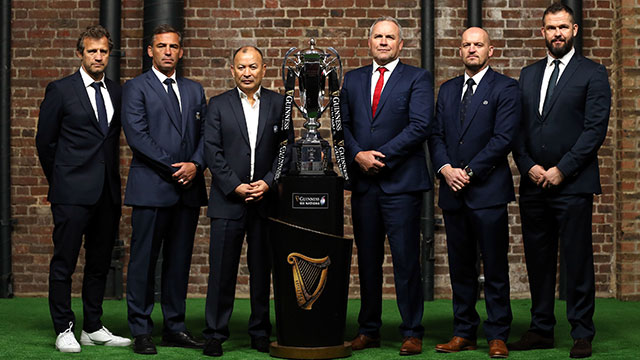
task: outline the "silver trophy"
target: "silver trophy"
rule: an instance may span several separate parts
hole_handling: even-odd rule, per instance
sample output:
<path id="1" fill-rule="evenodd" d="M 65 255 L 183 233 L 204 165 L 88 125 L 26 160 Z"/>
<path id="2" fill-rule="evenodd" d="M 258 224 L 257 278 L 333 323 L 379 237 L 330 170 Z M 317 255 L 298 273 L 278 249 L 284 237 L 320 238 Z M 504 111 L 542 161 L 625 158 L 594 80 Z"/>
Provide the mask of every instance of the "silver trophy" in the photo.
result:
<path id="1" fill-rule="evenodd" d="M 331 126 L 336 160 L 343 176 L 348 180 L 344 158 L 344 138 L 340 115 L 340 108 L 339 91 L 342 78 L 342 65 L 338 52 L 330 46 L 327 52 L 315 47 L 315 38 L 309 40 L 310 48 L 296 51 L 295 47 L 288 50 L 283 60 L 282 71 L 286 95 L 282 123 L 283 132 L 291 131 L 292 127 L 291 112 L 293 105 L 301 112 L 305 120 L 304 126 L 306 130 L 298 141 L 293 144 L 292 165 L 288 173 L 303 175 L 325 175 L 334 174 L 331 159 L 331 148 L 328 142 L 320 136 L 318 129 L 321 125 L 318 119 L 327 108 L 331 108 Z M 287 144 L 287 139 L 283 135 L 281 143 L 281 154 L 283 155 Z M 296 77 L 298 79 L 299 103 L 294 98 Z M 329 95 L 326 103 L 325 88 L 328 80 L 329 86 Z M 279 166 L 276 178 L 280 176 L 281 166 Z M 283 161 L 284 155 L 279 159 Z"/>

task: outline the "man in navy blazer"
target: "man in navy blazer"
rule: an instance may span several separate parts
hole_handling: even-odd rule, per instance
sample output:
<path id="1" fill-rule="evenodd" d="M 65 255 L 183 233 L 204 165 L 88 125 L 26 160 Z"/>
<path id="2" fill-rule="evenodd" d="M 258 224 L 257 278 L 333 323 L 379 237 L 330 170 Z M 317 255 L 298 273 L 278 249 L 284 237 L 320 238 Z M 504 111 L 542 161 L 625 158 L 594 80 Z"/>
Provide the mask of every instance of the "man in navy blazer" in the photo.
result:
<path id="1" fill-rule="evenodd" d="M 132 207 L 132 238 L 127 280 L 128 321 L 131 332 L 135 339 L 133 348 L 136 353 L 155 354 L 157 350 L 151 339 L 153 324 L 151 317 L 154 301 L 154 281 L 155 267 L 161 246 L 163 250 L 161 300 L 164 319 L 163 346 L 198 347 L 204 345 L 192 337 L 185 327 L 185 303 L 194 238 L 201 206 L 207 203 L 203 172 L 205 162 L 203 152 L 203 120 L 206 110 L 206 102 L 202 86 L 198 83 L 176 75 L 176 67 L 183 54 L 181 33 L 166 24 L 156 28 L 147 52 L 154 64 L 150 70 L 126 83 L 123 90 L 123 129 L 133 153 L 125 195 L 125 204 Z"/>
<path id="2" fill-rule="evenodd" d="M 439 205 L 442 209 L 446 230 L 450 277 L 453 295 L 454 326 L 453 337 L 448 343 L 436 345 L 436 351 L 446 353 L 475 349 L 480 318 L 475 308 L 478 292 L 478 272 L 476 265 L 478 246 L 483 260 L 484 288 L 488 318 L 482 326 L 490 346 L 489 355 L 493 358 L 503 358 L 508 356 L 506 344 L 512 319 L 510 304 L 508 253 L 509 237 L 507 204 L 515 199 L 512 177 L 507 156 L 510 151 L 519 126 L 520 104 L 517 81 L 491 70 L 488 63 L 494 51 L 488 33 L 481 28 L 472 27 L 463 32 L 459 52 L 466 73 L 444 83 L 440 88 L 436 109 L 436 118 L 429 141 L 432 162 L 440 178 Z"/>
<path id="3" fill-rule="evenodd" d="M 269 309 L 271 263 L 270 250 L 267 237 L 267 215 L 268 195 L 273 187 L 278 144 L 276 130 L 281 119 L 283 96 L 260 86 L 266 70 L 262 52 L 257 47 L 245 46 L 234 51 L 232 58 L 231 72 L 237 87 L 210 99 L 205 125 L 205 157 L 212 176 L 208 215 L 211 219 L 210 266 L 206 306 L 205 355 L 222 356 L 222 343 L 230 336 L 228 325 L 232 313 L 238 268 L 243 243 L 246 233 L 247 247 L 247 260 L 250 276 L 250 291 L 251 315 L 249 319 L 248 330 L 251 340 L 251 347 L 261 352 L 268 352 L 271 329 Z"/>
<path id="4" fill-rule="evenodd" d="M 595 303 L 595 281 L 592 242 L 592 218 L 593 194 L 601 194 L 597 153 L 606 136 L 610 111 L 611 95 L 606 68 L 577 54 L 573 46 L 573 40 L 578 31 L 570 7 L 557 3 L 544 10 L 542 33 L 548 49 L 548 57 L 522 69 L 520 77 L 520 87 L 522 91 L 522 127 L 514 152 L 514 158 L 521 174 L 520 193 L 520 209 L 524 247 L 532 301 L 530 328 L 519 341 L 509 345 L 510 350 L 524 350 L 554 347 L 554 309 L 558 240 L 562 249 L 566 268 L 567 312 L 574 344 L 570 352 L 571 357 L 587 357 L 591 355 L 591 342 L 595 334 L 593 319 Z"/>
<path id="5" fill-rule="evenodd" d="M 382 275 L 385 233 L 388 238 L 392 255 L 397 302 L 402 319 L 400 331 L 404 341 L 399 352 L 404 355 L 421 353 L 423 330 L 422 324 L 423 302 L 419 256 L 420 242 L 420 215 L 423 192 L 432 187 L 427 170 L 423 144 L 427 137 L 433 111 L 433 99 L 432 78 L 428 71 L 404 64 L 397 59 L 403 46 L 402 29 L 395 18 L 383 17 L 376 20 L 371 27 L 368 42 L 373 64 L 346 73 L 341 94 L 341 111 L 344 124 L 346 153 L 352 179 L 352 214 L 354 235 L 357 247 L 361 297 L 358 336 L 351 342 L 354 350 L 380 346 Z"/>
<path id="6" fill-rule="evenodd" d="M 128 346 L 131 340 L 111 334 L 101 323 L 102 305 L 113 245 L 117 236 L 121 207 L 119 165 L 119 148 L 121 87 L 109 79 L 104 74 L 113 45 L 107 30 L 100 26 L 90 26 L 80 36 L 77 43 L 77 55 L 81 60 L 81 68 L 72 75 L 50 83 L 46 89 L 45 97 L 41 105 L 36 138 L 36 146 L 43 171 L 49 184 L 48 196 L 54 221 L 53 240 L 54 250 L 50 265 L 49 284 L 49 302 L 51 315 L 57 336 L 56 348 L 62 352 L 80 352 L 81 348 L 74 336 L 75 316 L 71 308 L 71 277 L 74 271 L 84 236 L 85 260 L 82 293 L 84 319 L 80 342 L 84 345 Z"/>

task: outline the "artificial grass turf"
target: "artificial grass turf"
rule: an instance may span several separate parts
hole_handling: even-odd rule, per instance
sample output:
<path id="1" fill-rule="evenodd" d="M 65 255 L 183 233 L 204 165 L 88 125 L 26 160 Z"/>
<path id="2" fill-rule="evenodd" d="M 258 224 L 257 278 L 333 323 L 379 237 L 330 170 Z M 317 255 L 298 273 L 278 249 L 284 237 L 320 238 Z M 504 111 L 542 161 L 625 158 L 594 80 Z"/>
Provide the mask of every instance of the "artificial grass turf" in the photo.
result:
<path id="1" fill-rule="evenodd" d="M 200 351 L 192 349 L 158 347 L 158 355 L 154 357 L 134 354 L 130 348 L 111 348 L 100 346 L 83 346 L 80 354 L 61 354 L 54 348 L 55 336 L 51 322 L 46 298 L 15 298 L 11 299 L 0 299 L 0 359 L 129 359 L 133 358 L 182 359 L 205 358 Z M 461 359 L 488 359 L 488 346 L 479 330 L 478 350 L 449 354 L 436 353 L 433 349 L 437 343 L 448 341 L 452 334 L 452 309 L 450 300 L 426 301 L 423 323 L 426 329 L 423 345 L 423 354 L 410 357 L 399 357 L 400 337 L 397 330 L 400 320 L 395 300 L 384 300 L 383 307 L 382 347 L 378 349 L 368 349 L 353 353 L 352 359 L 412 359 L 421 358 L 450 360 Z M 640 359 L 640 302 L 623 302 L 612 299 L 597 299 L 595 319 L 597 334 L 593 344 L 593 359 Z M 270 356 L 250 350 L 250 341 L 246 332 L 249 310 L 249 300 L 237 298 L 230 325 L 231 337 L 223 346 L 225 359 L 266 359 Z M 565 302 L 556 301 L 556 345 L 554 349 L 510 353 L 509 359 L 537 360 L 544 359 L 567 359 L 572 342 L 565 314 Z M 106 300 L 104 306 L 103 323 L 114 333 L 123 336 L 129 336 L 126 320 L 126 301 Z M 528 328 L 530 300 L 513 300 L 511 303 L 514 317 L 510 340 L 515 340 Z M 194 335 L 201 337 L 201 331 L 204 325 L 204 299 L 188 299 L 187 304 L 187 326 Z M 349 300 L 346 336 L 348 340 L 357 333 L 357 316 L 360 304 L 358 300 Z M 153 336 L 156 344 L 160 343 L 162 323 L 159 303 L 155 305 L 153 316 L 156 326 Z M 76 338 L 79 338 L 82 321 L 81 301 L 77 298 L 72 301 L 77 318 Z M 482 300 L 477 306 L 482 318 L 486 318 Z M 272 323 L 276 324 L 272 309 Z"/>

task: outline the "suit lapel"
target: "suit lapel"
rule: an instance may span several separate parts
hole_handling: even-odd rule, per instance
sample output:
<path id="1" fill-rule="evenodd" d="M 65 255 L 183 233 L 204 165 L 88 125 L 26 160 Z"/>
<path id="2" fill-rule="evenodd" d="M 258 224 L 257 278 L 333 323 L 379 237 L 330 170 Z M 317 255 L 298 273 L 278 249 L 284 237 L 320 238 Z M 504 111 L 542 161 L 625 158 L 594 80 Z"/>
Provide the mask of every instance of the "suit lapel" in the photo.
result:
<path id="1" fill-rule="evenodd" d="M 544 73 L 545 68 L 547 63 L 546 58 L 538 62 L 538 66 L 535 67 L 534 81 L 535 81 L 533 89 L 534 91 L 533 97 L 535 100 L 534 102 L 536 111 L 535 112 L 539 121 L 543 121 L 542 116 L 539 111 L 540 99 L 541 101 L 540 94 Z"/>
<path id="2" fill-rule="evenodd" d="M 237 88 L 234 88 L 230 94 L 229 100 L 231 109 L 233 113 L 238 125 L 240 128 L 242 136 L 248 145 L 250 144 L 248 136 L 248 132 L 246 124 L 246 121 L 243 110 L 242 105 Z"/>
<path id="3" fill-rule="evenodd" d="M 180 94 L 181 105 L 182 109 L 181 118 L 181 132 L 183 135 L 186 134 L 186 128 L 188 121 L 189 112 L 188 110 L 190 106 L 189 99 L 191 98 L 188 94 L 188 90 L 185 83 L 184 79 L 181 77 L 177 77 L 177 81 L 178 87 Z"/>
<path id="4" fill-rule="evenodd" d="M 256 139 L 256 143 L 255 147 L 257 149 L 264 132 L 268 117 L 268 111 L 270 103 L 269 102 L 270 100 L 267 91 L 263 88 L 261 91 L 260 103 L 259 108 L 258 130 Z"/>
<path id="5" fill-rule="evenodd" d="M 489 68 L 478 85 L 471 99 L 471 103 L 470 103 L 466 113 L 466 116 L 462 125 L 460 134 L 463 135 L 469 126 L 473 119 L 480 105 L 486 100 L 485 97 L 488 94 L 494 80 L 494 74 L 493 69 Z"/>
<path id="6" fill-rule="evenodd" d="M 564 88 L 579 66 L 581 60 L 579 55 L 574 54 L 564 70 L 558 81 L 555 89 L 550 100 L 549 98 L 550 103 L 547 110 L 548 110 L 543 116 L 545 119 L 551 111 L 558 98 L 562 93 L 563 88 Z"/>
<path id="7" fill-rule="evenodd" d="M 119 124 L 116 124 L 119 118 L 120 109 L 121 105 L 121 99 L 114 97 L 116 92 L 114 84 L 105 78 L 105 84 L 106 84 L 110 99 L 114 109 L 114 113 L 109 126 L 109 133 L 113 130 L 111 128 L 119 130 Z"/>
<path id="8" fill-rule="evenodd" d="M 371 80 L 373 68 L 372 64 L 371 66 L 366 67 L 362 73 L 360 83 L 362 87 L 364 103 L 363 104 L 365 107 L 368 103 L 368 111 L 364 112 L 368 114 L 369 123 L 373 121 L 372 110 L 371 111 L 372 106 L 371 101 Z"/>
<path id="9" fill-rule="evenodd" d="M 170 100 L 164 86 L 153 72 L 153 70 L 149 69 L 146 74 L 147 74 L 146 80 L 149 86 L 156 94 L 160 100 L 168 115 L 171 122 L 180 134 L 182 128 L 179 114 L 177 114 L 171 105 Z"/>
<path id="10" fill-rule="evenodd" d="M 73 84 L 72 86 L 76 94 L 79 99 L 82 106 L 89 116 L 92 124 L 99 132 L 101 135 L 102 133 L 95 112 L 92 106 L 86 89 L 85 88 L 81 75 L 79 71 L 77 71 L 72 79 L 73 79 Z"/>
<path id="11" fill-rule="evenodd" d="M 451 112 L 453 121 L 453 125 L 456 130 L 458 135 L 460 136 L 462 135 L 462 131 L 459 116 L 460 118 L 460 109 L 462 94 L 462 89 L 464 81 L 464 76 L 460 76 L 454 80 L 453 87 L 452 85 L 453 96 L 449 98 L 451 102 Z M 449 108 L 448 106 L 444 108 Z"/>
<path id="12" fill-rule="evenodd" d="M 402 72 L 404 68 L 404 63 L 398 62 L 397 66 L 391 74 L 387 83 L 384 87 L 381 94 L 379 102 L 377 107 L 375 116 L 373 120 L 375 120 L 382 111 L 381 111 L 386 101 L 389 97 L 392 92 L 393 94 L 393 89 L 399 81 L 402 75 Z M 371 75 L 368 80 L 371 81 Z"/>

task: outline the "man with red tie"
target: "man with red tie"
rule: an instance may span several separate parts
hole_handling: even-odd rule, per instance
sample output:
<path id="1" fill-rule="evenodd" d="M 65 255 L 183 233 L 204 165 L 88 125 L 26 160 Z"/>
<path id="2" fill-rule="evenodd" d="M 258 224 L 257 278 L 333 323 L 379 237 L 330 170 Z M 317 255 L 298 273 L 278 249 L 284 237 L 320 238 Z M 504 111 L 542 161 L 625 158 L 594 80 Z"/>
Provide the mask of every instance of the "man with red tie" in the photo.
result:
<path id="1" fill-rule="evenodd" d="M 433 111 L 433 94 L 431 74 L 426 70 L 407 65 L 399 61 L 398 56 L 403 47 L 402 28 L 395 18 L 383 17 L 376 20 L 371 27 L 368 43 L 373 63 L 346 73 L 341 94 L 341 111 L 344 124 L 346 153 L 352 176 L 352 214 L 354 235 L 357 247 L 361 295 L 358 336 L 352 341 L 353 351 L 380 346 L 382 282 L 382 267 L 384 255 L 384 241 L 387 236 L 392 254 L 397 302 L 402 319 L 400 330 L 403 339 L 400 355 L 421 354 L 424 329 L 421 323 L 423 312 L 423 298 L 420 274 L 420 213 L 422 201 L 422 192 L 430 189 L 432 185 L 428 176 L 424 151 L 422 146 L 427 137 Z"/>

